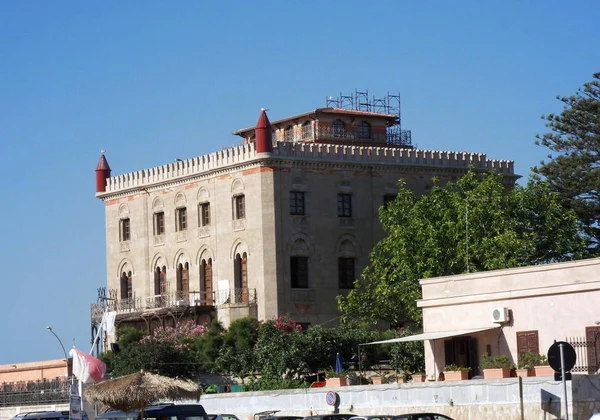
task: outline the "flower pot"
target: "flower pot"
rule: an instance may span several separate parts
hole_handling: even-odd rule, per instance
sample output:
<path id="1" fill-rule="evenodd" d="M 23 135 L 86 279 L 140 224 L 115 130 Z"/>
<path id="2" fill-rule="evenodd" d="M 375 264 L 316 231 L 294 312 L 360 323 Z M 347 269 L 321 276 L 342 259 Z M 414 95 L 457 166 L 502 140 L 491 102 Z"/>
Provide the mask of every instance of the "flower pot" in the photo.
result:
<path id="1" fill-rule="evenodd" d="M 445 371 L 444 374 L 444 380 L 447 381 L 452 381 L 469 380 L 469 375 L 468 377 L 469 372 L 465 370 L 463 371 Z"/>
<path id="2" fill-rule="evenodd" d="M 535 366 L 534 368 L 535 372 L 535 376 L 537 377 L 554 376 L 554 369 L 548 365 L 543 365 L 545 366 Z"/>
<path id="3" fill-rule="evenodd" d="M 426 380 L 426 375 L 424 374 L 413 374 L 412 377 L 413 382 L 425 382 Z"/>
<path id="4" fill-rule="evenodd" d="M 326 386 L 328 387 L 332 387 L 347 386 L 347 378 L 345 377 L 336 377 L 334 378 L 327 378 L 326 381 Z"/>
<path id="5" fill-rule="evenodd" d="M 511 368 L 499 368 L 497 369 L 483 369 L 484 379 L 497 379 L 506 378 L 510 377 Z"/>
<path id="6" fill-rule="evenodd" d="M 535 376 L 535 372 L 534 369 L 516 369 L 516 373 L 517 377 L 528 377 Z"/>
<path id="7" fill-rule="evenodd" d="M 379 384 L 384 384 L 388 383 L 388 382 L 386 377 L 378 376 L 373 376 L 375 377 L 371 377 L 372 382 L 374 385 Z"/>

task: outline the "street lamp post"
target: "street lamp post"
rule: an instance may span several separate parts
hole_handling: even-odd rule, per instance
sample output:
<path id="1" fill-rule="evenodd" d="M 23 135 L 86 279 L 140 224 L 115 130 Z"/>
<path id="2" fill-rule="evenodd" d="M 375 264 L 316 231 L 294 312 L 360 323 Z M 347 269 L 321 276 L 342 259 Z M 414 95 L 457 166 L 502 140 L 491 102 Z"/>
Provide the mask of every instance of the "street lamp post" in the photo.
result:
<path id="1" fill-rule="evenodd" d="M 68 357 L 64 346 L 61 340 L 58 335 L 54 332 L 51 326 L 47 326 L 46 329 L 54 335 L 58 341 L 62 349 L 65 359 L 66 366 L 67 370 L 66 373 L 66 377 L 70 376 L 69 375 L 68 368 Z"/>

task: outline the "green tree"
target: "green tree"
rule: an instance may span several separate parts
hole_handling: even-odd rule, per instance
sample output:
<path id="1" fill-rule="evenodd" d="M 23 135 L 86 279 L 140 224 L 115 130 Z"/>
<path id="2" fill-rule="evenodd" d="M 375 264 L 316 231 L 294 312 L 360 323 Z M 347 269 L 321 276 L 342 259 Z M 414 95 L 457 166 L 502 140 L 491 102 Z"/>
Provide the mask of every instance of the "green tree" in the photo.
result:
<path id="1" fill-rule="evenodd" d="M 418 279 L 568 260 L 582 258 L 587 244 L 578 231 L 577 218 L 573 211 L 564 208 L 558 195 L 551 192 L 545 183 L 531 179 L 526 186 L 506 186 L 502 176 L 488 173 L 480 174 L 470 171 L 456 183 L 434 186 L 430 194 L 418 197 L 402 183 L 396 200 L 380 209 L 380 219 L 387 236 L 376 245 L 370 254 L 370 262 L 352 291 L 345 297 L 338 297 L 339 308 L 346 314 L 374 320 L 382 319 L 395 323 L 410 320 L 420 323 L 422 315 L 415 302 L 422 297 Z"/>
<path id="2" fill-rule="evenodd" d="M 117 331 L 117 340 L 116 342 L 120 351 L 128 348 L 129 346 L 138 344 L 142 339 L 148 335 L 147 331 L 142 330 L 132 327 L 125 327 Z M 106 363 L 108 375 L 114 376 L 115 360 L 119 357 L 118 354 L 111 351 L 107 351 L 102 353 L 99 358 Z"/>
<path id="3" fill-rule="evenodd" d="M 202 335 L 196 337 L 191 345 L 191 353 L 199 366 L 199 370 L 203 372 L 218 372 L 215 363 L 220 353 L 224 343 L 224 336 L 225 330 L 220 322 L 215 318 L 206 332 Z"/>
<path id="4" fill-rule="evenodd" d="M 131 344 L 115 355 L 113 363 L 113 370 L 112 374 L 116 377 L 133 373 L 142 370 L 170 377 L 181 377 L 188 378 L 192 377 L 196 369 L 195 363 L 187 349 L 183 348 L 176 348 L 171 342 L 151 341 L 142 342 L 141 341 L 134 344 Z"/>
<path id="5" fill-rule="evenodd" d="M 391 344 L 390 355 L 390 365 L 400 374 L 406 376 L 418 372 L 425 372 L 424 348 L 424 344 L 422 340 Z M 403 329 L 399 331 L 398 337 L 402 337 L 411 335 L 414 333 L 409 329 Z"/>
<path id="6" fill-rule="evenodd" d="M 552 190 L 558 192 L 566 204 L 576 212 L 585 232 L 591 240 L 592 252 L 597 254 L 600 237 L 600 79 L 600 73 L 594 73 L 592 81 L 588 82 L 573 95 L 566 97 L 557 97 L 565 106 L 560 114 L 550 114 L 541 117 L 547 121 L 546 125 L 551 131 L 537 138 L 536 144 L 544 146 L 551 150 L 548 161 L 542 161 L 539 166 L 533 168 L 534 172 L 544 177 L 550 185 Z"/>
<path id="7" fill-rule="evenodd" d="M 257 319 L 250 317 L 235 320 L 231 323 L 224 335 L 224 342 L 218 355 L 215 361 L 215 370 L 222 373 L 239 377 L 243 380 L 256 372 L 254 356 L 254 348 L 258 340 L 260 324 Z"/>
<path id="8" fill-rule="evenodd" d="M 306 366 L 304 358 L 304 349 L 302 345 L 302 329 L 286 316 L 281 316 L 276 320 L 271 320 L 264 322 L 260 325 L 258 338 L 254 350 L 254 355 L 256 363 L 256 367 L 260 373 L 262 378 L 270 379 L 274 380 L 283 378 L 288 379 L 294 379 L 300 374 L 306 371 Z"/>
<path id="9" fill-rule="evenodd" d="M 302 336 L 302 347 L 304 351 L 303 357 L 306 365 L 307 373 L 314 373 L 335 367 L 336 353 L 340 354 L 345 370 L 352 369 L 358 370 L 358 363 L 359 358 L 358 351 L 359 344 L 381 340 L 381 333 L 373 329 L 372 324 L 368 325 L 359 323 L 353 320 L 345 320 L 336 328 L 328 328 L 320 326 L 310 327 Z M 361 352 L 367 356 L 370 361 L 380 360 L 382 356 L 381 346 L 362 347 Z M 366 367 L 364 362 L 362 368 Z"/>

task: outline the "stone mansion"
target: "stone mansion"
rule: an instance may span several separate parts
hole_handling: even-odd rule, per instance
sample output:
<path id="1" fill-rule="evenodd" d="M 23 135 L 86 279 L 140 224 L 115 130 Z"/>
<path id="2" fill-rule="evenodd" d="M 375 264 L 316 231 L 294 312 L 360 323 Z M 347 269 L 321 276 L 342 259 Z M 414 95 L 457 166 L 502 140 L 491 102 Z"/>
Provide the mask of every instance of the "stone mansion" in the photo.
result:
<path id="1" fill-rule="evenodd" d="M 158 325 L 171 325 L 179 319 L 193 319 L 200 324 L 216 317 L 226 326 L 236 318 L 253 315 L 263 320 L 286 314 L 305 326 L 324 323 L 338 318 L 336 296 L 348 292 L 367 264 L 370 250 L 384 236 L 378 220 L 378 209 L 397 194 L 399 178 L 418 194 L 426 193 L 431 186 L 431 177 L 437 177 L 442 182 L 458 179 L 471 166 L 478 170 L 494 170 L 505 175 L 507 182 L 513 184 L 517 177 L 511 161 L 487 159 L 486 154 L 459 152 L 417 150 L 389 130 L 398 123 L 398 115 L 339 108 L 319 108 L 312 111 L 270 123 L 263 109 L 257 125 L 234 132 L 243 139 L 240 145 L 205 155 L 113 177 L 106 158 L 102 153 L 96 171 L 96 197 L 105 204 L 107 253 L 107 288 L 100 290 L 98 302 L 92 306 L 92 331 L 96 332 L 103 310 L 116 311 L 116 326 L 134 325 L 150 330 Z"/>

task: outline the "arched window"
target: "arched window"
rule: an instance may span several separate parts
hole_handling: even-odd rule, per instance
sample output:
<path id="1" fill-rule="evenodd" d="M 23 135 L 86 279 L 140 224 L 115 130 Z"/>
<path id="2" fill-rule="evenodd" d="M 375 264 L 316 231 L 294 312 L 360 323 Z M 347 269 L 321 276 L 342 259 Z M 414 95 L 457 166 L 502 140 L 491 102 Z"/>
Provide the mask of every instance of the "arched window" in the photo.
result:
<path id="1" fill-rule="evenodd" d="M 236 254 L 234 265 L 234 270 L 235 280 L 234 285 L 235 289 L 234 294 L 236 303 L 243 303 L 247 302 L 248 298 L 248 283 L 247 260 L 247 255 L 245 252 L 242 254 Z"/>
<path id="2" fill-rule="evenodd" d="M 356 279 L 355 271 L 356 253 L 354 245 L 348 240 L 344 240 L 340 245 L 338 251 L 338 285 L 340 289 L 352 289 L 354 286 L 354 282 Z"/>
<path id="3" fill-rule="evenodd" d="M 121 295 L 121 299 L 133 299 L 132 271 L 126 272 L 124 271 L 121 276 L 120 283 Z"/>
<path id="4" fill-rule="evenodd" d="M 291 126 L 287 126 L 284 131 L 284 141 L 291 142 L 294 140 L 294 130 L 293 126 L 289 125 Z"/>
<path id="5" fill-rule="evenodd" d="M 189 294 L 189 263 L 183 263 L 185 264 L 180 263 L 177 268 L 177 286 L 178 298 L 187 299 Z"/>
<path id="6" fill-rule="evenodd" d="M 333 127 L 333 137 L 339 138 L 345 136 L 345 126 L 344 122 L 338 119 L 334 120 L 332 125 Z"/>
<path id="7" fill-rule="evenodd" d="M 312 139 L 313 136 L 312 125 L 311 121 L 305 121 L 302 126 L 301 131 L 302 140 L 311 139 Z"/>
<path id="8" fill-rule="evenodd" d="M 201 278 L 200 287 L 200 298 L 203 305 L 213 305 L 213 289 L 212 266 L 212 259 L 208 258 L 201 261 L 200 268 L 200 280 Z"/>
<path id="9" fill-rule="evenodd" d="M 156 267 L 154 274 L 154 294 L 159 295 L 166 294 L 167 292 L 166 270 L 166 266 L 161 267 Z"/>
<path id="10" fill-rule="evenodd" d="M 305 241 L 301 239 L 297 239 L 292 246 L 290 260 L 290 280 L 292 288 L 309 288 L 309 255 L 310 253 L 309 248 Z"/>
<path id="11" fill-rule="evenodd" d="M 359 131 L 358 135 L 359 139 L 370 139 L 371 137 L 371 125 L 367 122 L 362 120 L 359 124 Z"/>

